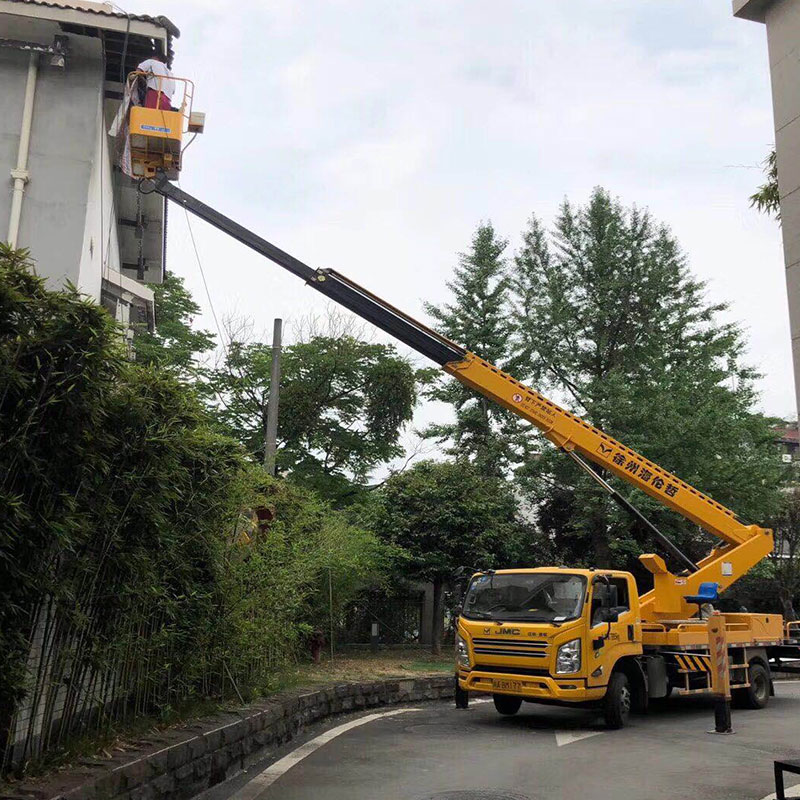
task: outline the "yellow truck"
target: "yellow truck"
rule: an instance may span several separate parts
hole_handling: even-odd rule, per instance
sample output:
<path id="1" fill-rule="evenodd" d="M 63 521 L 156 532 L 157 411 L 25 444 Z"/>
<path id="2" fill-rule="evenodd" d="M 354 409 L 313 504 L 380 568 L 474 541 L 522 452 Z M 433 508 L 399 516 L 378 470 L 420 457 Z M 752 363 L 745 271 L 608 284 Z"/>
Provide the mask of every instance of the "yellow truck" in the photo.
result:
<path id="1" fill-rule="evenodd" d="M 481 572 L 472 577 L 458 621 L 455 685 L 457 706 L 466 706 L 471 692 L 491 693 L 499 713 L 514 714 L 524 702 L 601 705 L 608 725 L 622 727 L 631 711 L 645 708 L 649 700 L 668 696 L 674 690 L 686 693 L 709 691 L 713 664 L 728 662 L 725 671 L 734 699 L 755 709 L 766 706 L 772 689 L 771 673 L 778 670 L 800 672 L 800 624 L 785 624 L 779 614 L 724 614 L 722 632 L 727 641 L 727 653 L 710 653 L 707 618 L 720 594 L 774 549 L 771 530 L 744 524 L 729 509 L 476 355 L 452 342 L 334 270 L 312 268 L 179 188 L 168 179 L 182 166 L 170 153 L 166 135 L 155 124 L 137 128 L 153 140 L 146 149 L 133 148 L 133 173 L 147 176 L 138 182 L 141 193 L 157 192 L 305 281 L 310 286 L 428 358 L 459 381 L 533 424 L 646 529 L 674 565 L 671 571 L 661 554 L 643 554 L 639 559 L 653 576 L 653 589 L 640 596 L 632 574 L 609 569 L 573 569 L 559 567 Z M 719 540 L 707 556 L 695 564 L 609 483 L 610 476 L 625 480 Z"/>
<path id="2" fill-rule="evenodd" d="M 674 573 L 657 553 L 641 554 L 640 560 L 653 576 L 653 589 L 640 596 L 632 574 L 608 569 L 583 570 L 553 567 L 480 573 L 472 577 L 457 624 L 456 705 L 465 707 L 470 692 L 491 692 L 499 713 L 515 714 L 522 702 L 601 706 L 608 726 L 622 727 L 632 710 L 645 710 L 650 699 L 666 698 L 674 689 L 683 693 L 708 692 L 712 687 L 712 660 L 706 619 L 722 592 L 774 549 L 771 530 L 744 524 L 730 510 L 601 431 L 469 353 L 460 364 L 443 367 L 469 385 L 533 423 L 648 530 L 681 569 Z M 736 703 L 753 708 L 765 707 L 773 690 L 771 671 L 800 671 L 792 660 L 800 659 L 800 627 L 776 614 L 722 614 L 727 645 L 727 682 Z M 707 556 L 695 564 L 623 498 L 603 476 L 613 474 L 658 500 L 720 540 Z"/>
<path id="3" fill-rule="evenodd" d="M 465 708 L 469 692 L 491 692 L 497 711 L 506 715 L 517 713 L 522 702 L 601 707 L 608 727 L 623 727 L 631 711 L 645 710 L 650 699 L 666 698 L 674 689 L 687 694 L 711 690 L 711 662 L 706 621 L 687 617 L 646 621 L 647 594 L 640 598 L 632 574 L 613 570 L 585 570 L 548 567 L 522 570 L 502 570 L 473 576 L 458 623 L 456 704 Z M 783 667 L 778 658 L 798 652 L 786 638 L 780 615 L 725 614 L 731 690 L 734 700 L 746 708 L 764 708 L 772 691 L 770 663 Z M 715 599 L 710 595 L 698 597 L 704 604 Z"/>

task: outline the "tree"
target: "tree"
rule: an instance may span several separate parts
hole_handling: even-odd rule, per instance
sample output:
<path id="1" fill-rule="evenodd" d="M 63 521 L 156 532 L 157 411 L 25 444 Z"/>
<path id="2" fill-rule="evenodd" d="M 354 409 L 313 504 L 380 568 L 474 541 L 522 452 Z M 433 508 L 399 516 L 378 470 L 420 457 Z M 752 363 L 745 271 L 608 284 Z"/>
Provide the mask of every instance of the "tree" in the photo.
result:
<path id="1" fill-rule="evenodd" d="M 691 276 L 678 244 L 668 229 L 638 207 L 625 208 L 602 189 L 596 189 L 585 208 L 565 202 L 550 234 L 533 217 L 514 262 L 511 288 L 519 334 L 516 342 L 518 363 L 526 365 L 522 374 L 577 413 L 750 520 L 765 520 L 776 506 L 781 468 L 775 459 L 770 421 L 754 411 L 756 373 L 742 364 L 744 340 L 739 327 L 719 321 L 725 305 L 705 301 L 705 285 Z M 560 543 L 571 562 L 633 568 L 644 543 L 653 546 L 598 486 L 562 455 L 549 448 L 519 472 L 539 510 L 541 525 Z M 694 555 L 709 549 L 706 538 L 652 499 L 621 485 L 621 491 Z"/>
<path id="2" fill-rule="evenodd" d="M 775 540 L 775 548 L 771 557 L 774 577 L 784 617 L 788 620 L 797 620 L 797 615 L 794 603 L 800 595 L 800 490 L 793 488 L 783 497 L 780 511 L 773 524 Z"/>
<path id="3" fill-rule="evenodd" d="M 337 336 L 319 335 L 286 347 L 282 352 L 277 463 L 278 471 L 289 474 L 297 483 L 316 489 L 322 496 L 335 501 L 343 501 L 356 485 L 364 484 L 373 469 L 403 453 L 398 437 L 411 418 L 417 399 L 417 373 L 408 361 L 398 355 L 393 345 L 369 343 L 346 333 Z M 231 339 L 223 364 L 213 372 L 212 384 L 221 401 L 217 414 L 219 422 L 257 458 L 263 458 L 267 403 L 270 383 L 271 345 L 241 336 Z"/>
<path id="4" fill-rule="evenodd" d="M 258 694 L 275 682 L 277 670 L 296 658 L 305 632 L 332 608 L 340 609 L 382 569 L 384 546 L 312 493 L 266 475 L 235 440 L 220 434 L 196 393 L 171 370 L 128 360 L 120 328 L 106 311 L 71 288 L 51 292 L 35 274 L 26 253 L 0 243 L 0 752 L 10 741 L 21 742 L 2 771 L 56 748 L 62 758 L 72 735 L 86 736 L 117 721 L 145 714 L 164 714 L 190 698 L 221 697 L 228 691 Z M 17 737 L 27 729 L 26 715 L 14 715 L 25 696 L 42 735 Z"/>
<path id="5" fill-rule="evenodd" d="M 413 579 L 431 581 L 434 589 L 432 651 L 440 653 L 443 630 L 443 601 L 445 587 L 451 582 L 453 571 L 460 566 L 485 568 L 498 565 L 511 566 L 535 541 L 531 533 L 518 519 L 517 501 L 509 484 L 500 478 L 483 476 L 477 467 L 464 459 L 453 462 L 420 462 L 407 471 L 390 477 L 372 498 L 369 525 L 386 542 L 400 549 L 398 571 Z"/>
<path id="6" fill-rule="evenodd" d="M 510 356 L 510 322 L 507 312 L 508 281 L 503 254 L 508 242 L 498 237 L 491 223 L 481 223 L 475 231 L 469 251 L 459 254 L 453 280 L 446 284 L 453 294 L 453 301 L 439 306 L 426 303 L 426 310 L 435 320 L 437 329 L 446 336 L 501 368 L 507 367 Z M 429 426 L 423 435 L 449 444 L 446 453 L 461 458 L 467 457 L 486 475 L 501 476 L 515 458 L 514 449 L 517 426 L 516 418 L 483 396 L 451 378 L 441 378 L 429 392 L 429 397 L 453 405 L 455 413 L 454 422 Z"/>
<path id="7" fill-rule="evenodd" d="M 186 287 L 183 279 L 172 273 L 167 273 L 162 284 L 152 286 L 155 298 L 155 315 L 156 329 L 151 333 L 144 324 L 135 327 L 134 349 L 137 362 L 173 370 L 183 377 L 196 378 L 202 373 L 197 358 L 215 348 L 215 337 L 210 331 L 193 329 L 193 319 L 202 311 Z"/>
<path id="8" fill-rule="evenodd" d="M 762 213 L 766 213 L 780 220 L 780 198 L 778 182 L 777 159 L 776 150 L 774 146 L 764 161 L 764 171 L 766 178 L 766 182 L 760 186 L 754 194 L 750 196 L 750 205 Z"/>

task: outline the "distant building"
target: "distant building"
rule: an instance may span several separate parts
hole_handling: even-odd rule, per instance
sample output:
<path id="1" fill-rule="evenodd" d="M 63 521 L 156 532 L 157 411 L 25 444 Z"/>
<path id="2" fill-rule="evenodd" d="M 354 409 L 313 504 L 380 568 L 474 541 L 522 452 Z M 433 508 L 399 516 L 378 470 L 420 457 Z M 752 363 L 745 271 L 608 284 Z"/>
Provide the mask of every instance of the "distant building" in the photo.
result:
<path id="1" fill-rule="evenodd" d="M 0 173 L 5 174 L 7 190 L 0 193 L 0 239 L 30 250 L 38 271 L 54 288 L 69 282 L 107 308 L 119 322 L 154 324 L 153 292 L 147 285 L 162 283 L 165 269 L 166 203 L 162 196 L 140 196 L 135 183 L 114 167 L 114 141 L 106 133 L 121 100 L 125 77 L 144 59 L 157 52 L 172 60 L 174 38 L 180 33 L 167 18 L 123 14 L 110 4 L 80 0 L 0 0 Z"/>
<path id="2" fill-rule="evenodd" d="M 796 462 L 800 462 L 800 434 L 797 421 L 786 421 L 773 429 L 776 435 L 776 440 L 781 460 L 788 464 Z"/>

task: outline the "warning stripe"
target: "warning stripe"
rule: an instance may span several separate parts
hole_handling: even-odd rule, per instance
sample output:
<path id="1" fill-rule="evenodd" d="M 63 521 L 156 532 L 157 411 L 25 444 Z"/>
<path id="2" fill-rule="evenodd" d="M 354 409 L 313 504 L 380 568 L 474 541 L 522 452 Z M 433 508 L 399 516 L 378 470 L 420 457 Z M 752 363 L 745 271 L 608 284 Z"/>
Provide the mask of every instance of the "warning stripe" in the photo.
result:
<path id="1" fill-rule="evenodd" d="M 676 653 L 675 657 L 680 667 L 685 670 L 697 672 L 711 672 L 710 657 L 701 655 L 685 654 L 677 655 Z"/>

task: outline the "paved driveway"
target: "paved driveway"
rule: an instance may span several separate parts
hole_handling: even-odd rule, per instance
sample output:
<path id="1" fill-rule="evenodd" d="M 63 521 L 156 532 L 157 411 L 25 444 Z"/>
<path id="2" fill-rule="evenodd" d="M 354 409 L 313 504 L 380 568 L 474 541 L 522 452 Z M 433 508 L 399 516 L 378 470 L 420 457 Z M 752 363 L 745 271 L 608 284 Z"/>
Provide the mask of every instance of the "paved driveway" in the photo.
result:
<path id="1" fill-rule="evenodd" d="M 716 736 L 705 732 L 713 727 L 713 709 L 708 698 L 674 698 L 666 708 L 654 709 L 645 717 L 634 717 L 630 726 L 620 731 L 607 731 L 591 712 L 525 704 L 515 717 L 499 717 L 490 701 L 472 702 L 469 710 L 459 711 L 450 704 L 422 704 L 399 713 L 397 708 L 332 720 L 307 731 L 304 738 L 249 769 L 247 773 L 206 794 L 206 800 L 427 800 L 494 800 L 498 798 L 531 798 L 641 800 L 648 797 L 669 800 L 760 800 L 773 791 L 772 762 L 775 757 L 800 757 L 800 683 L 779 683 L 767 710 L 734 712 L 734 736 Z"/>

